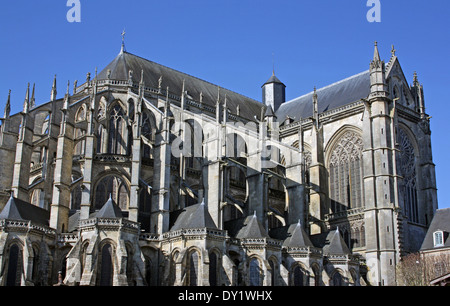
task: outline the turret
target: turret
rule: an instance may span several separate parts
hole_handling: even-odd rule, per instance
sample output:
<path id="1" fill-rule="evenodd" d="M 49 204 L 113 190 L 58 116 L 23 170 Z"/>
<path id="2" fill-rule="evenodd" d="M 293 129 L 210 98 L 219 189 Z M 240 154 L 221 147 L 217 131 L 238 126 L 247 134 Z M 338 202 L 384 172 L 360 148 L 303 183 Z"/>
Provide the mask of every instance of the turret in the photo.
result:
<path id="1" fill-rule="evenodd" d="M 380 59 L 379 50 L 378 52 L 377 42 L 375 42 L 374 56 L 371 62 L 370 67 L 370 98 L 380 98 L 387 97 L 388 93 L 387 92 L 387 85 L 385 79 L 385 62 Z"/>
<path id="2" fill-rule="evenodd" d="M 285 102 L 285 90 L 286 86 L 277 78 L 273 72 L 272 76 L 270 78 L 262 87 L 262 97 L 263 103 L 267 106 L 271 106 L 274 112 L 276 112 L 281 104 Z"/>

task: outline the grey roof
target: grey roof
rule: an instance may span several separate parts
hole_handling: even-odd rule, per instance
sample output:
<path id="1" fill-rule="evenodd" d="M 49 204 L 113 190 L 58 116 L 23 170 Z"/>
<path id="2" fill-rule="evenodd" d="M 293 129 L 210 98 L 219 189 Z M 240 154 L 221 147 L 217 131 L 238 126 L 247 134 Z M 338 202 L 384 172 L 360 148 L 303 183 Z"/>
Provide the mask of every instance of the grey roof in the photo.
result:
<path id="1" fill-rule="evenodd" d="M 240 229 L 236 236 L 236 238 L 242 239 L 245 238 L 269 238 L 269 236 L 264 228 L 260 223 L 255 215 L 251 215 L 253 216 L 249 216 L 245 219 L 243 227 Z"/>
<path id="2" fill-rule="evenodd" d="M 276 116 L 271 105 L 269 105 L 266 109 L 266 111 L 264 117 L 276 117 Z"/>
<path id="3" fill-rule="evenodd" d="M 450 247 L 450 240 L 448 238 L 450 231 L 450 208 L 441 209 L 437 210 L 434 216 L 421 247 L 421 250 L 434 249 L 433 233 L 437 231 L 443 231 L 444 233 L 444 247 Z"/>
<path id="4" fill-rule="evenodd" d="M 183 229 L 204 228 L 217 229 L 217 227 L 208 211 L 206 206 L 203 201 L 202 203 L 186 207 L 183 211 L 178 217 L 174 225 L 171 229 L 171 231 Z"/>
<path id="5" fill-rule="evenodd" d="M 110 197 L 108 200 L 98 212 L 96 213 L 95 217 L 100 218 L 122 218 L 123 216 L 122 211 L 112 199 L 110 195 Z"/>
<path id="6" fill-rule="evenodd" d="M 269 80 L 264 83 L 263 86 L 267 84 L 276 83 L 283 84 L 284 86 L 284 83 L 283 83 L 276 77 L 274 73 L 273 73 L 271 77 L 270 76 Z"/>
<path id="7" fill-rule="evenodd" d="M 110 79 L 126 81 L 129 75 L 129 70 L 133 71 L 132 79 L 135 84 L 141 82 L 141 71 L 144 70 L 144 84 L 148 87 L 158 88 L 160 76 L 162 78 L 161 88 L 165 90 L 169 86 L 169 92 L 177 96 L 181 96 L 183 85 L 183 79 L 185 82 L 185 89 L 194 101 L 199 101 L 201 92 L 203 96 L 203 103 L 212 107 L 216 107 L 219 86 L 148 60 L 124 51 L 123 51 L 106 67 L 98 74 L 97 79 L 102 80 L 107 79 L 108 75 L 108 70 L 110 70 Z M 261 115 L 261 109 L 264 105 L 258 101 L 223 88 L 220 88 L 220 100 L 222 104 L 225 100 L 225 94 L 227 97 L 227 107 L 233 112 L 240 104 L 240 116 L 253 121 L 255 115 L 259 118 Z"/>
<path id="8" fill-rule="evenodd" d="M 328 243 L 323 247 L 323 253 L 325 254 L 342 255 L 347 255 L 352 253 L 344 241 L 337 228 L 335 231 L 330 231 L 328 235 L 327 236 Z"/>
<path id="9" fill-rule="evenodd" d="M 314 247 L 306 232 L 304 230 L 300 223 L 296 223 L 298 224 L 293 224 L 289 226 L 288 232 L 288 236 L 285 240 L 283 244 L 283 246 L 288 247 Z"/>
<path id="10" fill-rule="evenodd" d="M 32 204 L 13 197 L 11 196 L 0 214 L 0 219 L 19 220 L 24 220 L 31 221 L 37 224 L 49 226 L 50 213 L 46 210 L 38 207 Z"/>
<path id="11" fill-rule="evenodd" d="M 369 70 L 366 71 L 317 90 L 318 100 L 318 106 L 319 114 L 360 100 L 364 98 L 367 98 L 370 92 L 370 75 Z M 276 116 L 280 122 L 284 122 L 287 116 L 296 119 L 293 121 L 298 121 L 303 118 L 310 118 L 313 114 L 313 92 L 307 94 L 281 104 L 279 108 L 276 112 Z"/>

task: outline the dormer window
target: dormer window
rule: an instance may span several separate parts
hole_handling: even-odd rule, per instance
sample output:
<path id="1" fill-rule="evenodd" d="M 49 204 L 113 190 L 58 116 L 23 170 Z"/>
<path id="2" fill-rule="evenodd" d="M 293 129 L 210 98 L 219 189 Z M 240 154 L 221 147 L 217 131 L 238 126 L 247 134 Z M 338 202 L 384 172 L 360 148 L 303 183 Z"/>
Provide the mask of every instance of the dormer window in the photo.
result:
<path id="1" fill-rule="evenodd" d="M 434 247 L 440 247 L 444 245 L 444 238 L 443 231 L 436 231 L 433 233 L 433 237 Z"/>

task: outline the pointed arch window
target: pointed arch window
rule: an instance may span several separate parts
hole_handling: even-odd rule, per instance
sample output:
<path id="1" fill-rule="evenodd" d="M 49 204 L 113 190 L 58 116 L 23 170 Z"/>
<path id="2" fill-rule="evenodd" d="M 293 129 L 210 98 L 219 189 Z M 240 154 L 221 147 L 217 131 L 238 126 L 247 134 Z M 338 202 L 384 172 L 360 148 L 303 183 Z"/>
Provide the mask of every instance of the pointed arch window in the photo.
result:
<path id="1" fill-rule="evenodd" d="M 112 251 L 112 247 L 111 245 L 107 243 L 102 247 L 101 252 L 101 259 L 100 280 L 100 286 L 110 286 L 112 285 L 113 273 L 113 263 L 112 258 L 113 254 Z"/>
<path id="2" fill-rule="evenodd" d="M 249 268 L 250 272 L 249 276 L 250 286 L 260 286 L 261 271 L 260 266 L 258 259 L 254 258 L 250 261 L 250 263 Z"/>
<path id="3" fill-rule="evenodd" d="M 189 286 L 198 286 L 198 277 L 199 259 L 198 252 L 195 251 L 191 253 L 189 259 L 189 277 L 188 282 L 189 280 Z"/>
<path id="4" fill-rule="evenodd" d="M 218 278 L 217 280 L 218 274 L 218 257 L 216 253 L 215 252 L 211 252 L 209 256 L 209 262 L 210 260 L 209 267 L 209 280 L 210 286 L 217 286 L 218 284 Z"/>
<path id="5" fill-rule="evenodd" d="M 22 256 L 21 251 L 17 245 L 18 244 L 14 244 L 10 246 L 9 254 L 8 271 L 7 273 L 6 286 L 20 286 L 21 284 L 22 264 Z"/>
<path id="6" fill-rule="evenodd" d="M 110 194 L 115 203 L 123 210 L 129 209 L 128 208 L 129 192 L 126 184 L 124 180 L 117 176 L 111 175 L 107 176 L 100 180 L 96 187 L 95 191 L 95 209 L 98 210 L 102 208 L 104 204 L 108 201 Z"/>
<path id="7" fill-rule="evenodd" d="M 347 131 L 340 137 L 331 154 L 329 170 L 330 178 L 330 190 L 331 208 L 333 213 L 344 211 L 351 208 L 363 207 L 362 184 L 362 152 L 363 144 L 361 136 L 355 132 L 351 131 Z"/>
<path id="8" fill-rule="evenodd" d="M 304 278 L 305 276 L 303 271 L 300 266 L 301 265 L 297 265 L 294 267 L 293 274 L 293 285 L 296 286 L 304 286 Z"/>
<path id="9" fill-rule="evenodd" d="M 111 111 L 110 113 L 109 126 L 108 153 L 110 154 L 125 155 L 127 150 L 127 143 L 128 133 L 125 118 L 125 113 L 121 106 L 117 103 Z"/>
<path id="10" fill-rule="evenodd" d="M 414 148 L 412 144 L 405 131 L 399 127 L 398 132 L 400 151 L 400 155 L 399 170 L 400 174 L 403 178 L 403 182 L 402 191 L 404 204 L 408 220 L 419 224 L 418 200 L 417 183 L 415 161 L 415 157 Z"/>

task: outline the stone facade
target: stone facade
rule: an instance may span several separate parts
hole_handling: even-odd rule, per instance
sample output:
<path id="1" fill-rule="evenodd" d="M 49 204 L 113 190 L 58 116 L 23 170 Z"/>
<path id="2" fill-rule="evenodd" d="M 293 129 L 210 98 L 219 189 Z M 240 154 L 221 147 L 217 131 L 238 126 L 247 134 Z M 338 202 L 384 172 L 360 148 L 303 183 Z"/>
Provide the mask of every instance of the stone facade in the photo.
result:
<path id="1" fill-rule="evenodd" d="M 104 69 L 93 77 L 89 73 L 82 85 L 68 86 L 64 98 L 57 99 L 55 78 L 49 102 L 37 106 L 28 86 L 22 113 L 11 115 L 9 96 L 1 126 L 0 139 L 0 285 L 52 285 L 58 282 L 67 285 L 140 285 L 201 285 L 206 286 L 269 285 L 395 285 L 395 267 L 402 255 L 419 250 L 437 207 L 436 182 L 432 158 L 429 116 L 425 112 L 423 89 L 415 74 L 412 86 L 408 84 L 394 51 L 388 65 L 381 61 L 376 45 L 369 70 L 290 101 L 285 101 L 285 86 L 274 74 L 263 86 L 263 103 L 131 54 L 124 50 Z"/>

